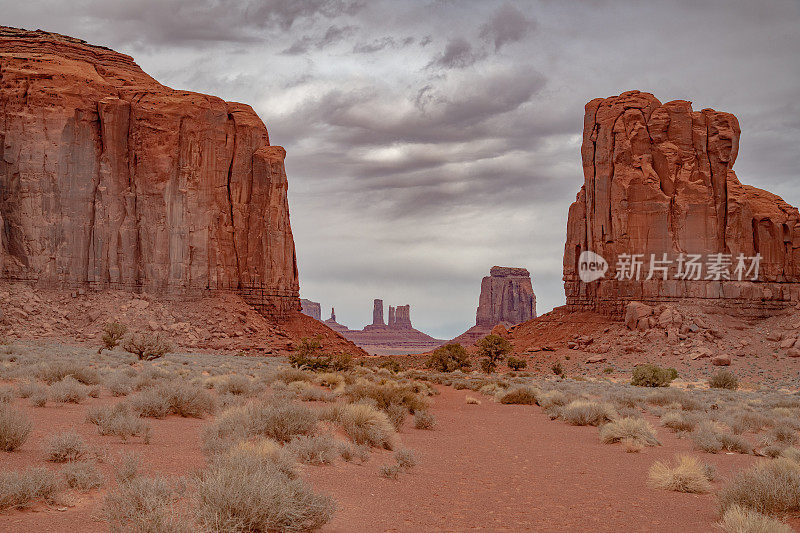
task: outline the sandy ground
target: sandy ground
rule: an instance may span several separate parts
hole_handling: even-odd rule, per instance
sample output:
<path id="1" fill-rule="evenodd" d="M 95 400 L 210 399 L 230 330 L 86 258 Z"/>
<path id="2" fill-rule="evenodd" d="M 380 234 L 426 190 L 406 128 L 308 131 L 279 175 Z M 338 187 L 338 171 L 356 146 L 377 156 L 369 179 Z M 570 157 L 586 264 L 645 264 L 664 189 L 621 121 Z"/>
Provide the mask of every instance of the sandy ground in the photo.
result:
<path id="1" fill-rule="evenodd" d="M 672 459 L 676 453 L 692 451 L 690 442 L 659 428 L 657 433 L 664 446 L 629 455 L 618 445 L 600 444 L 596 427 L 573 427 L 550 419 L 537 407 L 496 404 L 481 396 L 481 405 L 466 405 L 465 397 L 476 393 L 441 387 L 432 409 L 439 423 L 434 431 L 416 430 L 408 420 L 401 436 L 403 445 L 414 450 L 419 464 L 396 481 L 379 477 L 379 467 L 393 460 L 391 452 L 374 451 L 370 460 L 362 465 L 338 462 L 331 466 L 303 466 L 303 476 L 318 490 L 332 494 L 339 506 L 336 515 L 323 531 L 610 531 L 712 531 L 717 517 L 715 494 L 693 495 L 654 490 L 646 487 L 647 470 L 656 459 Z M 0 452 L 0 466 L 3 470 L 46 464 L 43 449 L 46 436 L 72 427 L 85 436 L 105 462 L 100 465 L 109 480 L 113 478 L 108 460 L 121 451 L 138 451 L 144 458 L 144 473 L 181 476 L 203 467 L 205 460 L 200 448 L 199 430 L 208 421 L 173 417 L 162 420 L 148 419 L 153 429 L 152 444 L 146 445 L 136 439 L 123 443 L 119 438 L 98 436 L 95 427 L 84 422 L 87 406 L 117 400 L 105 396 L 79 405 L 55 405 L 42 408 L 29 408 L 27 399 L 16 402 L 30 414 L 36 429 L 21 450 L 12 453 Z M 14 532 L 47 531 L 106 531 L 99 512 L 105 490 L 67 494 L 59 504 L 0 514 L 0 531 Z M 716 491 L 731 473 L 757 460 L 750 456 L 690 452 L 717 467 L 720 480 L 714 483 Z M 800 519 L 791 523 L 797 529 Z"/>

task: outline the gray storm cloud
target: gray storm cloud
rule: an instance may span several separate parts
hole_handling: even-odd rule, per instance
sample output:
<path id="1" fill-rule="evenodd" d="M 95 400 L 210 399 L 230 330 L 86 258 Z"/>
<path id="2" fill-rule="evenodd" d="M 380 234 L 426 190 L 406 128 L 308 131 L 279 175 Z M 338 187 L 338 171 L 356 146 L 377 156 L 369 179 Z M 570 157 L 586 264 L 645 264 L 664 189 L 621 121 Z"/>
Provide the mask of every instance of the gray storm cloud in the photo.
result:
<path id="1" fill-rule="evenodd" d="M 162 83 L 252 104 L 269 128 L 271 141 L 287 148 L 291 216 L 298 252 L 302 296 L 336 307 L 338 320 L 356 328 L 370 321 L 372 298 L 411 305 L 414 325 L 440 338 L 451 338 L 473 324 L 480 281 L 492 265 L 526 266 L 531 272 L 541 313 L 563 303 L 561 269 L 567 210 L 582 182 L 580 144 L 585 102 L 636 88 L 652 92 L 663 101 L 681 99 L 737 114 L 743 130 L 736 171 L 743 182 L 772 190 L 794 205 L 800 204 L 798 181 L 800 122 L 800 8 L 794 0 L 757 2 L 713 0 L 669 2 L 609 1 L 482 1 L 208 0 L 80 0 L 73 2 L 30 0 L 24 3 L 1 1 L 4 24 L 60 32 L 126 52 Z"/>

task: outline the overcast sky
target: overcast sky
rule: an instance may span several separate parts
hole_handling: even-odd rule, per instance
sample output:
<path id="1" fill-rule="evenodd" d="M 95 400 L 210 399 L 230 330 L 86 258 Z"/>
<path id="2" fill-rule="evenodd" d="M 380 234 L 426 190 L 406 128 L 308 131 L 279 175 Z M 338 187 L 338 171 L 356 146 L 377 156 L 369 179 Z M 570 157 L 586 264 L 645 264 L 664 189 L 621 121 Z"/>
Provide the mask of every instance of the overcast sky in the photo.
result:
<path id="1" fill-rule="evenodd" d="M 387 305 L 411 304 L 413 325 L 439 338 L 451 338 L 473 325 L 481 281 L 492 265 L 527 267 L 531 273 L 540 314 L 564 303 L 561 269 L 567 210 L 583 180 L 579 153 L 584 103 L 635 88 L 653 93 L 662 101 L 689 99 L 697 110 L 710 107 L 737 115 L 743 131 L 736 171 L 743 182 L 770 189 L 794 205 L 800 205 L 800 3 L 796 0 L 573 1 L 211 0 L 0 0 L 2 24 L 67 34 L 132 55 L 145 71 L 170 87 L 197 91 L 251 104 L 267 125 L 272 143 L 286 147 L 292 224 L 298 254 L 302 296 L 322 303 L 325 316 L 335 305 L 339 321 L 355 329 L 371 321 L 372 299 L 381 296 Z"/>

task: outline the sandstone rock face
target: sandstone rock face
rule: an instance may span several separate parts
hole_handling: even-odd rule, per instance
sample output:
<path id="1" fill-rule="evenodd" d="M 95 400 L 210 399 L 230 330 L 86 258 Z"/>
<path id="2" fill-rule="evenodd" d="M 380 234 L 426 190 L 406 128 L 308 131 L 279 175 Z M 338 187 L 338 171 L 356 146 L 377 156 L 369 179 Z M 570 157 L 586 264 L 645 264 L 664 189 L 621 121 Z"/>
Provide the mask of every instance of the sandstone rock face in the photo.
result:
<path id="1" fill-rule="evenodd" d="M 536 300 L 528 270 L 523 268 L 493 266 L 490 270 L 490 276 L 483 277 L 476 316 L 476 325 L 452 341 L 470 345 L 489 334 L 496 325 L 501 324 L 507 328 L 526 321 L 536 317 Z"/>
<path id="2" fill-rule="evenodd" d="M 221 289 L 235 291 L 265 315 L 281 318 L 300 309 L 294 245 L 289 220 L 283 147 L 271 146 L 265 126 L 249 105 L 224 101 L 212 96 L 168 89 L 143 72 L 128 56 L 64 36 L 2 27 L 0 31 L 0 231 L 0 271 L 5 279 L 32 281 L 44 286 L 110 288 L 166 294 L 202 293 Z"/>
<path id="3" fill-rule="evenodd" d="M 626 301 L 637 300 L 652 303 L 679 298 L 724 300 L 731 304 L 783 305 L 800 297 L 800 214 L 776 195 L 740 183 L 733 170 L 739 146 L 740 127 L 734 115 L 713 110 L 693 111 L 689 101 L 674 101 L 663 104 L 651 94 L 633 91 L 614 97 L 593 100 L 586 105 L 582 150 L 584 183 L 569 211 L 564 261 L 564 276 L 567 305 L 571 310 L 592 309 L 621 315 Z M 580 280 L 580 255 L 588 251 L 597 253 L 608 262 L 609 270 L 601 280 L 586 283 Z M 698 280 L 694 275 L 680 277 L 678 261 L 681 256 L 700 255 L 704 267 Z M 761 257 L 757 279 L 745 274 L 741 282 L 735 271 L 740 253 L 743 258 Z M 635 279 L 621 265 L 623 254 L 642 254 L 641 276 Z M 715 275 L 707 267 L 718 253 L 722 262 L 728 262 L 729 279 Z M 658 269 L 649 281 L 651 256 L 671 270 L 667 274 Z"/>
<path id="4" fill-rule="evenodd" d="M 383 300 L 379 299 L 375 299 L 373 303 L 373 319 L 372 326 L 385 326 L 384 317 L 383 310 L 384 312 L 384 307 Z"/>
<path id="5" fill-rule="evenodd" d="M 321 320 L 321 304 L 307 299 L 300 299 L 301 307 L 301 312 L 317 320 Z"/>

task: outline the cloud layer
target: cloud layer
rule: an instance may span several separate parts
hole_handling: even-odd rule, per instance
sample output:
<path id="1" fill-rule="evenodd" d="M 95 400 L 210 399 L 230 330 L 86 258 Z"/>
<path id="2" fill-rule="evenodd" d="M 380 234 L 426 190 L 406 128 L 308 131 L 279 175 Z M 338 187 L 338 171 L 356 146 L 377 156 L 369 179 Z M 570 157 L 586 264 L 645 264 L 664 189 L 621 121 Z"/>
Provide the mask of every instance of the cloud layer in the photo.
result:
<path id="1" fill-rule="evenodd" d="M 563 303 L 561 267 L 567 210 L 582 182 L 579 150 L 584 104 L 593 98 L 635 89 L 650 91 L 664 102 L 674 99 L 694 100 L 696 109 L 711 107 L 737 114 L 743 131 L 737 171 L 742 181 L 772 190 L 794 205 L 800 204 L 800 189 L 795 178 L 800 161 L 796 140 L 800 135 L 800 36 L 800 9 L 794 0 L 755 2 L 717 0 L 665 3 L 542 0 L 537 2 L 449 1 L 246 0 L 235 2 L 216 0 L 79 0 L 74 3 L 32 0 L 3 6 L 4 24 L 61 32 L 128 53 L 163 84 L 251 103 L 268 126 L 272 142 L 286 146 L 292 222 L 297 244 L 303 296 L 335 307 L 340 321 L 357 328 L 370 321 L 372 298 L 381 297 L 390 304 L 411 304 L 413 324 L 437 337 L 451 338 L 473 324 L 481 277 L 494 265 L 525 266 L 531 271 L 541 313 Z"/>

